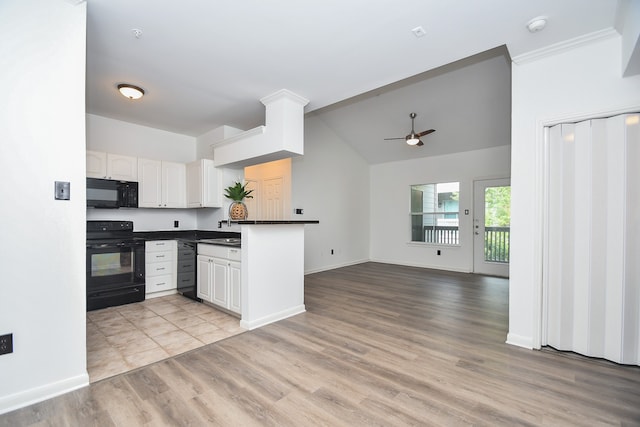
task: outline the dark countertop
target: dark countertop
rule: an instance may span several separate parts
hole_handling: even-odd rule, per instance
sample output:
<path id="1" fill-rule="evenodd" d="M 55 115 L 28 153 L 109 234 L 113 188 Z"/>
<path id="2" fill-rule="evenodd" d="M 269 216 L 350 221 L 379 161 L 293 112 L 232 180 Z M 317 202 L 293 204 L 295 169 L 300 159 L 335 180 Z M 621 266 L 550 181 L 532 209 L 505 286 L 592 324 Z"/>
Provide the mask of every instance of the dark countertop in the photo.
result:
<path id="1" fill-rule="evenodd" d="M 238 221 L 230 221 L 233 223 L 244 225 L 285 225 L 289 224 L 293 225 L 300 224 L 319 224 L 319 220 L 242 220 Z"/>
<path id="2" fill-rule="evenodd" d="M 168 230 L 166 231 L 156 231 L 134 232 L 134 237 L 149 240 L 183 240 L 193 242 L 197 242 L 204 239 L 233 238 L 240 238 L 242 233 L 236 232 L 213 231 L 209 230 Z"/>

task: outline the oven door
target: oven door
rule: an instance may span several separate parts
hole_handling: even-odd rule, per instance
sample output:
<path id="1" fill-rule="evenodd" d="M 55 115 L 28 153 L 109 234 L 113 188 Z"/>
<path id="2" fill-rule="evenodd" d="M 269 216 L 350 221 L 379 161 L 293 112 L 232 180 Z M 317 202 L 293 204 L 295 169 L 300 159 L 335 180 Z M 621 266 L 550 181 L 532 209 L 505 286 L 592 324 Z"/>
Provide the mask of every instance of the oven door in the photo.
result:
<path id="1" fill-rule="evenodd" d="M 145 299 L 145 259 L 144 242 L 138 241 L 115 241 L 107 243 L 87 242 L 87 254 L 86 279 L 87 289 L 86 298 L 88 311 L 142 301 Z"/>
<path id="2" fill-rule="evenodd" d="M 87 243 L 86 274 L 87 292 L 117 288 L 127 285 L 144 284 L 144 241 L 131 242 L 115 241 L 104 243 Z"/>

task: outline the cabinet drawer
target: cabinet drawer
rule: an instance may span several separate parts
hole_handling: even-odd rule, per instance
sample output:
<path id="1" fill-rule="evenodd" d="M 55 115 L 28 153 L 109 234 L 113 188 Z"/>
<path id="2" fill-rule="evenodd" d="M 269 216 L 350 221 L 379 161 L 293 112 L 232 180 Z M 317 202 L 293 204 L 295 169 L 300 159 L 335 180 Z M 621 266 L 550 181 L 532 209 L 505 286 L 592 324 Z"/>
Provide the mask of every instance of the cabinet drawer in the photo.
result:
<path id="1" fill-rule="evenodd" d="M 178 261 L 177 269 L 179 273 L 187 272 L 191 272 L 195 271 L 196 267 L 196 261 L 195 256 L 193 259 Z"/>
<path id="2" fill-rule="evenodd" d="M 177 279 L 177 287 L 179 288 L 190 287 L 195 285 L 196 277 L 195 279 L 195 274 L 192 272 L 188 272 L 186 273 L 182 273 L 178 274 Z"/>
<path id="3" fill-rule="evenodd" d="M 146 264 L 146 269 L 145 273 L 147 277 L 153 276 L 166 275 L 171 275 L 173 272 L 173 263 L 170 261 L 166 262 L 161 262 Z"/>
<path id="4" fill-rule="evenodd" d="M 147 241 L 145 246 L 146 252 L 166 251 L 170 251 L 174 248 L 176 244 L 174 240 L 157 240 L 155 241 Z"/>
<path id="5" fill-rule="evenodd" d="M 186 257 L 185 258 L 195 257 L 195 250 L 191 248 L 181 249 L 179 247 L 178 252 L 178 258 Z"/>
<path id="6" fill-rule="evenodd" d="M 241 248 L 230 247 L 226 246 L 198 243 L 198 255 L 204 255 L 213 257 L 239 261 L 241 260 Z"/>
<path id="7" fill-rule="evenodd" d="M 169 290 L 176 289 L 176 285 L 172 281 L 173 276 L 169 274 L 170 275 L 165 275 L 147 278 L 145 282 L 146 293 L 150 293 Z"/>
<path id="8" fill-rule="evenodd" d="M 172 251 L 163 251 L 159 252 L 146 252 L 145 255 L 145 259 L 146 263 L 165 262 L 170 261 L 173 259 L 173 255 Z"/>

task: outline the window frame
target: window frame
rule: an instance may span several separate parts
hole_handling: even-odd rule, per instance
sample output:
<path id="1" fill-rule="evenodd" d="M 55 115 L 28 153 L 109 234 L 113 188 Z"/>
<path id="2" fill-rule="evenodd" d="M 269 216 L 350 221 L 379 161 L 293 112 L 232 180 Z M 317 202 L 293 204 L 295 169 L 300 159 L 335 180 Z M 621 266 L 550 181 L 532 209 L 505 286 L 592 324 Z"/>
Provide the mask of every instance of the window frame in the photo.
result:
<path id="1" fill-rule="evenodd" d="M 410 209 L 409 216 L 410 228 L 409 232 L 410 236 L 409 244 L 414 245 L 427 245 L 449 247 L 455 247 L 460 246 L 460 181 L 450 181 L 448 182 L 436 182 L 410 185 Z M 456 201 L 456 210 L 447 210 L 447 201 L 452 201 Z M 455 225 L 438 225 L 439 221 L 445 221 L 448 219 L 455 221 Z M 455 186 L 454 191 L 442 191 L 438 186 Z M 431 201 L 425 201 L 424 194 L 427 192 L 431 193 L 432 197 Z M 430 226 L 432 230 L 431 234 L 434 238 L 428 240 L 427 235 L 427 230 Z M 439 197 L 443 194 L 456 194 L 444 200 Z M 422 204 L 422 210 L 415 210 L 416 203 Z M 431 218 L 431 224 L 425 225 L 425 218 Z M 416 201 L 416 192 L 420 192 L 420 196 L 419 201 Z M 421 240 L 415 240 L 418 232 Z M 424 207 L 430 207 L 433 209 L 428 210 Z M 424 191 L 429 189 L 432 185 L 431 191 Z M 454 218 L 447 218 L 447 216 L 454 216 Z M 439 231 L 435 227 L 442 227 Z M 419 230 L 415 229 L 419 226 Z"/>

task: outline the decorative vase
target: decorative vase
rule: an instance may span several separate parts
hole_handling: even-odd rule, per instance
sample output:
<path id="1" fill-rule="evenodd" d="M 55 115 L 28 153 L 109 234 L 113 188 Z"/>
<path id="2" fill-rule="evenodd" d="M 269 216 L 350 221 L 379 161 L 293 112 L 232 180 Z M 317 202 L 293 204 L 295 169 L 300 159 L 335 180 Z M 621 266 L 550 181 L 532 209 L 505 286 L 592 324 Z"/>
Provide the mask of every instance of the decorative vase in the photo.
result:
<path id="1" fill-rule="evenodd" d="M 248 218 L 248 213 L 246 205 L 242 202 L 233 202 L 229 208 L 229 217 L 233 220 L 244 220 Z"/>

